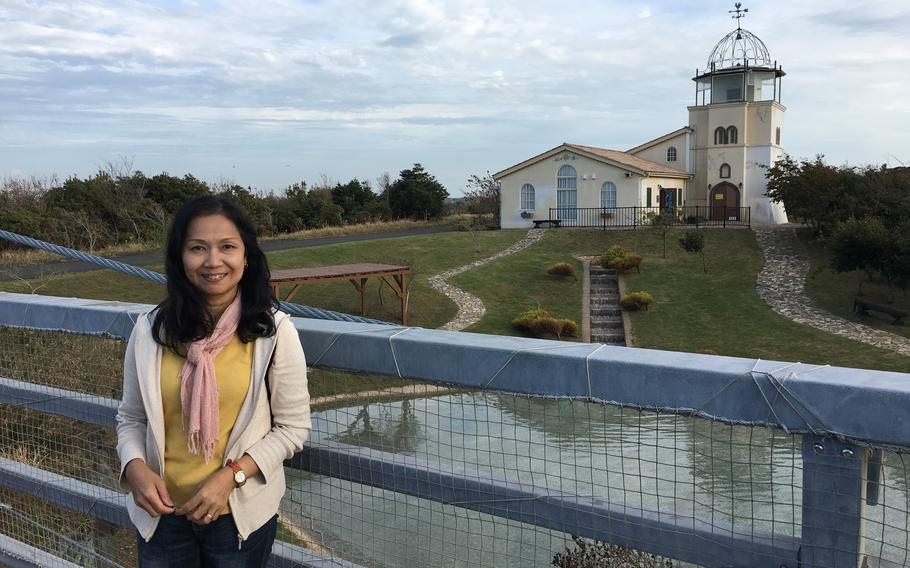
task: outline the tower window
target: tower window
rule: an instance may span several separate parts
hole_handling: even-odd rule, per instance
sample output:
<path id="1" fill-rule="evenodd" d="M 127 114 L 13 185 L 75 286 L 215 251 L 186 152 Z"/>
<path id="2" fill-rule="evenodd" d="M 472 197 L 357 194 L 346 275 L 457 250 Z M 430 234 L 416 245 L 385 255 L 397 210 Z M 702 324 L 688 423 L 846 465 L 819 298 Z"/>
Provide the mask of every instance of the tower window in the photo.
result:
<path id="1" fill-rule="evenodd" d="M 521 202 L 521 209 L 526 210 L 535 210 L 535 188 L 530 184 L 525 183 L 522 187 L 520 196 Z"/>
<path id="2" fill-rule="evenodd" d="M 731 178 L 731 168 L 729 164 L 725 163 L 720 166 L 719 177 L 723 179 Z"/>
<path id="3" fill-rule="evenodd" d="M 714 144 L 718 145 L 727 143 L 727 131 L 722 127 L 716 127 L 714 134 Z"/>
<path id="4" fill-rule="evenodd" d="M 673 162 L 677 161 L 677 152 L 676 148 L 671 146 L 667 150 L 667 161 L 669 162 Z"/>
<path id="5" fill-rule="evenodd" d="M 778 147 L 781 143 L 781 131 L 780 127 L 777 127 L 775 136 L 776 142 L 775 142 Z"/>
<path id="6" fill-rule="evenodd" d="M 737 136 L 738 132 L 735 126 L 729 126 L 726 131 L 726 137 L 727 141 L 724 143 L 733 144 L 737 144 Z"/>

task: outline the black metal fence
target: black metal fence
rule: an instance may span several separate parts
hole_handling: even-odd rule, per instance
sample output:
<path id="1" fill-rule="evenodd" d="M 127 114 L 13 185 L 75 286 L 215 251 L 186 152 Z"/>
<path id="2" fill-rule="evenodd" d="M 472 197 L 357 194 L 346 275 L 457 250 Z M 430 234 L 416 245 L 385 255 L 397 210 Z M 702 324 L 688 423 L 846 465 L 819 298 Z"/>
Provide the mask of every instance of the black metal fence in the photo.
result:
<path id="1" fill-rule="evenodd" d="M 606 208 L 549 208 L 549 220 L 559 220 L 561 226 L 596 228 L 604 228 L 649 226 L 662 214 L 674 219 L 678 225 L 690 225 L 695 227 L 708 226 L 750 226 L 750 207 L 731 207 L 698 205 L 696 206 L 666 207 L 628 207 Z"/>

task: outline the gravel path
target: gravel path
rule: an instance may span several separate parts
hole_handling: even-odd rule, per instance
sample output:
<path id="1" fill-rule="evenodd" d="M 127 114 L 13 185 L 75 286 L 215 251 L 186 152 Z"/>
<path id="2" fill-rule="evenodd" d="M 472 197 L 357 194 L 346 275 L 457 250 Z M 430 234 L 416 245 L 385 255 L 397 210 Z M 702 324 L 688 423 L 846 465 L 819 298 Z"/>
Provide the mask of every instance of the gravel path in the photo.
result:
<path id="1" fill-rule="evenodd" d="M 765 264 L 757 279 L 756 289 L 759 295 L 774 311 L 793 321 L 819 329 L 826 332 L 855 340 L 910 357 L 910 339 L 886 331 L 873 328 L 835 316 L 817 306 L 806 294 L 804 285 L 810 266 L 808 254 L 793 228 L 785 226 L 753 226 L 754 231 L 765 258 Z"/>
<path id="2" fill-rule="evenodd" d="M 540 240 L 544 233 L 544 229 L 531 229 L 525 237 L 511 246 L 491 256 L 447 271 L 429 278 L 428 282 L 431 287 L 445 295 L 458 305 L 458 312 L 455 318 L 439 328 L 444 330 L 459 331 L 471 326 L 482 318 L 485 312 L 485 307 L 482 301 L 477 297 L 448 283 L 448 279 L 462 273 L 527 248 Z"/>

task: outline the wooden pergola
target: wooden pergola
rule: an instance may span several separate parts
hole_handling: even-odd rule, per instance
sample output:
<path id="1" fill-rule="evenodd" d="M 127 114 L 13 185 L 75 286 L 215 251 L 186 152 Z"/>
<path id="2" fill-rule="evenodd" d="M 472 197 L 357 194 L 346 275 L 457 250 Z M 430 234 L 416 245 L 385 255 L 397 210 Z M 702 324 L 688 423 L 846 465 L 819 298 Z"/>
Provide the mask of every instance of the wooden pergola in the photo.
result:
<path id="1" fill-rule="evenodd" d="M 351 264 L 271 271 L 270 283 L 275 298 L 280 300 L 279 287 L 283 285 L 294 285 L 283 301 L 290 301 L 300 288 L 306 284 L 344 280 L 349 280 L 360 294 L 361 315 L 366 315 L 365 286 L 369 278 L 378 277 L 390 287 L 400 300 L 402 324 L 407 325 L 408 297 L 408 280 L 411 267 L 371 263 Z"/>

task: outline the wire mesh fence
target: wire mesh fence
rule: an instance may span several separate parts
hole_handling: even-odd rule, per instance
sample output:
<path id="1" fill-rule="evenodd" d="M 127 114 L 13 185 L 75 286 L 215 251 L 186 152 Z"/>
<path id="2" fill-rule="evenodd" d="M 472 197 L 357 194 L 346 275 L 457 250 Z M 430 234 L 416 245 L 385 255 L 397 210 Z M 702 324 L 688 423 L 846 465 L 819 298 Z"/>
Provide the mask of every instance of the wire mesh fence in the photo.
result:
<path id="1" fill-rule="evenodd" d="M 806 517 L 816 518 L 804 495 L 806 449 L 807 436 L 759 426 L 731 424 L 678 412 L 646 410 L 615 404 L 537 396 L 317 368 L 310 370 L 314 426 L 309 446 L 327 452 L 328 464 L 311 457 L 288 468 L 288 490 L 280 512 L 279 539 L 297 546 L 286 557 L 304 559 L 302 549 L 363 566 L 595 566 L 690 566 L 693 558 L 705 566 L 780 565 L 779 554 L 799 548 Z M 0 378 L 28 384 L 40 393 L 27 403 L 6 399 L 0 405 L 0 459 L 34 468 L 50 488 L 64 476 L 89 501 L 103 501 L 119 490 L 110 406 L 92 406 L 102 399 L 119 399 L 124 342 L 60 332 L 0 328 Z M 99 518 L 97 510 L 82 511 L 42 489 L 35 494 L 9 485 L 0 488 L 0 533 L 79 566 L 135 566 L 135 532 Z M 907 457 L 899 447 L 880 452 L 860 447 L 863 468 L 858 529 L 829 545 L 850 554 L 849 539 L 855 540 L 870 566 L 907 566 L 910 541 Z M 79 419 L 45 412 L 39 405 L 61 397 L 84 403 Z M 834 486 L 823 491 L 822 500 L 835 510 L 857 499 Z M 595 550 L 599 563 L 578 563 Z M 626 547 L 592 545 L 594 538 Z M 735 559 L 748 553 L 756 562 Z"/>

